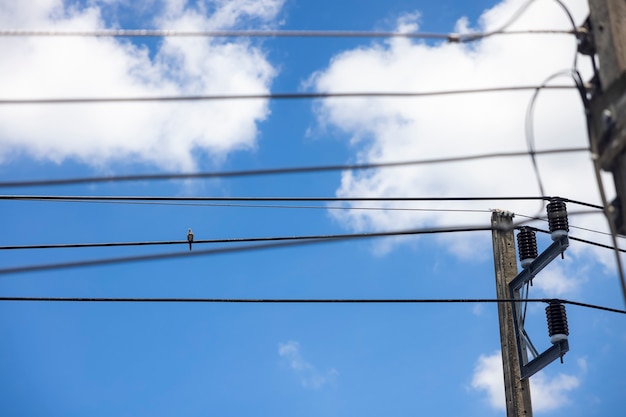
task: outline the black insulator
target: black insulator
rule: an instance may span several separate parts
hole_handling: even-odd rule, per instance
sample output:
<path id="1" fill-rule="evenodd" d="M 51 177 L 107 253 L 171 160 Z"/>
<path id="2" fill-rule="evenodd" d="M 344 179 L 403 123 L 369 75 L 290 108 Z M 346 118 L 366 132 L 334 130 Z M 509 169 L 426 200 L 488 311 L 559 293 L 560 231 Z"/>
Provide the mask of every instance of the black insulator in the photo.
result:
<path id="1" fill-rule="evenodd" d="M 559 302 L 553 300 L 546 308 L 546 313 L 548 325 L 548 330 L 551 342 L 554 344 L 561 340 L 566 340 L 569 334 L 565 306 Z"/>
<path id="2" fill-rule="evenodd" d="M 553 240 L 557 240 L 560 236 L 567 235 L 569 230 L 567 212 L 566 205 L 564 201 L 560 199 L 552 199 L 550 203 L 547 206 L 547 212 L 550 232 Z"/>
<path id="3" fill-rule="evenodd" d="M 538 254 L 536 238 L 536 233 L 531 228 L 527 227 L 522 227 L 519 231 L 517 237 L 519 257 L 522 267 L 525 267 L 530 264 L 533 260 L 537 258 Z"/>

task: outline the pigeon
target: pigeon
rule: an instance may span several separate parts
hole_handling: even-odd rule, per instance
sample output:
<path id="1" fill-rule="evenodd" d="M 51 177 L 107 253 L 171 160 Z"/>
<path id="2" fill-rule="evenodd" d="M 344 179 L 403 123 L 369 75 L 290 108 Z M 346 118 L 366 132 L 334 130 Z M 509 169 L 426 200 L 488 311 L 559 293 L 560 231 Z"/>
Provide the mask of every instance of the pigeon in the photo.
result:
<path id="1" fill-rule="evenodd" d="M 188 231 L 187 235 L 187 239 L 189 243 L 189 249 L 191 252 L 192 248 L 192 244 L 194 237 L 194 235 L 191 228 L 189 228 Z"/>

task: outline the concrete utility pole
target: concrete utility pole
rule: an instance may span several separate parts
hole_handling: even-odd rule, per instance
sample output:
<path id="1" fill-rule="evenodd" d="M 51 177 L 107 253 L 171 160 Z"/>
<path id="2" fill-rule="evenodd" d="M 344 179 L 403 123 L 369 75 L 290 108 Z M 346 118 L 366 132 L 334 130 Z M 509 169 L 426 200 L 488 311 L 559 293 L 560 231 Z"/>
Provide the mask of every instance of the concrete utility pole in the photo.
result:
<path id="1" fill-rule="evenodd" d="M 608 208 L 607 214 L 612 230 L 621 235 L 626 235 L 626 23 L 626 0 L 588 0 L 590 11 L 589 19 L 590 35 L 583 43 L 591 47 L 589 51 L 578 49 L 585 54 L 597 55 L 599 63 L 598 79 L 594 79 L 596 86 L 591 96 L 588 119 L 591 149 L 597 165 L 603 170 L 612 172 L 617 196 Z M 626 281 L 620 276 L 620 282 L 623 294 L 626 300 Z"/>
<path id="2" fill-rule="evenodd" d="M 521 373 L 513 317 L 514 312 L 511 303 L 498 303 L 498 313 L 500 330 L 501 348 L 503 363 L 506 404 L 507 417 L 532 417 L 532 407 L 530 394 L 529 379 L 521 380 Z M 497 299 L 509 299 L 509 282 L 517 276 L 517 266 L 514 233 L 512 226 L 513 213 L 504 211 L 493 211 L 491 220 Z M 520 298 L 518 292 L 515 298 Z"/>
<path id="3" fill-rule="evenodd" d="M 616 200 L 611 206 L 611 216 L 618 233 L 626 235 L 626 0 L 589 0 L 590 16 L 590 36 L 587 43 L 591 45 L 592 49 L 583 53 L 596 54 L 599 62 L 599 70 L 596 89 L 591 96 L 590 142 L 593 153 L 597 155 L 599 164 L 602 169 L 613 173 L 617 196 Z"/>

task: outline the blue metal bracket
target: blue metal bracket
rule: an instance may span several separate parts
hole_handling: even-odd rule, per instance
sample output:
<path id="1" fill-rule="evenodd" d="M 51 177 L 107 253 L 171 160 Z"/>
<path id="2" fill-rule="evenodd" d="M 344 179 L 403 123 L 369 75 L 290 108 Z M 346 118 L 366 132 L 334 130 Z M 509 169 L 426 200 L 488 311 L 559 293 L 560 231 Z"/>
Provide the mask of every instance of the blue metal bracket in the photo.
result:
<path id="1" fill-rule="evenodd" d="M 537 351 L 533 348 L 534 359 L 529 362 L 525 351 L 526 347 L 526 340 L 532 346 L 520 320 L 520 303 L 524 301 L 519 298 L 519 291 L 526 283 L 530 281 L 551 262 L 565 251 L 569 245 L 569 240 L 566 234 L 559 237 L 544 251 L 509 283 L 509 291 L 511 299 L 520 299 L 512 303 L 514 327 L 521 373 L 521 379 L 526 379 L 533 375 L 558 358 L 562 358 L 565 353 L 569 351 L 569 345 L 567 340 L 563 340 L 556 342 L 553 346 L 537 356 Z"/>
<path id="2" fill-rule="evenodd" d="M 528 378 L 533 375 L 558 358 L 562 358 L 565 353 L 569 351 L 569 345 L 567 340 L 561 340 L 532 360 L 526 364 L 522 365 L 520 361 L 521 375 L 521 379 Z"/>
<path id="3" fill-rule="evenodd" d="M 513 296 L 514 292 L 521 289 L 527 282 L 531 280 L 554 259 L 566 250 L 569 245 L 569 238 L 564 234 L 555 241 L 509 283 L 509 289 L 512 296 Z"/>

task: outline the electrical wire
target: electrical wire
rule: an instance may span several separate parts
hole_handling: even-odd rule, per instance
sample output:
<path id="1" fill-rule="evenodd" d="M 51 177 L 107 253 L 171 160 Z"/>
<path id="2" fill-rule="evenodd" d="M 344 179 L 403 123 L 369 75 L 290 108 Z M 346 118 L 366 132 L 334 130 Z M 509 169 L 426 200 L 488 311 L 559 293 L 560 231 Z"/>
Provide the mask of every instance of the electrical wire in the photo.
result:
<path id="1" fill-rule="evenodd" d="M 428 234 L 491 231 L 492 226 L 468 226 L 466 227 L 443 227 L 412 229 L 397 231 L 378 232 L 354 234 L 270 237 L 203 240 L 194 241 L 194 244 L 209 243 L 246 243 L 264 241 L 269 243 L 211 249 L 188 252 L 165 253 L 96 259 L 80 261 L 24 266 L 0 269 L 0 275 L 63 269 L 92 266 L 156 260 L 172 259 L 195 256 L 217 255 L 237 252 L 261 250 L 322 243 L 371 238 L 402 236 L 412 236 Z M 176 241 L 89 243 L 37 245 L 7 246 L 0 247 L 4 250 L 23 249 L 40 249 L 121 246 L 135 246 L 188 244 L 187 241 L 180 240 Z M 614 249 L 608 246 L 586 240 L 570 237 L 570 239 L 597 246 Z M 519 228 L 524 222 L 513 224 L 512 228 Z M 531 228 L 537 231 L 550 233 L 542 229 Z"/>
<path id="2" fill-rule="evenodd" d="M 465 38 L 464 42 L 469 42 L 490 37 L 504 33 L 506 29 L 516 22 L 525 12 L 529 7 L 536 0 L 528 0 L 523 4 L 522 4 L 506 22 L 498 28 L 492 31 L 482 33 L 474 34 L 476 35 L 469 34 Z"/>
<path id="3" fill-rule="evenodd" d="M 195 101 L 249 100 L 261 99 L 266 100 L 318 99 L 339 98 L 412 98 L 470 94 L 524 91 L 541 89 L 552 90 L 568 90 L 576 87 L 569 85 L 538 86 L 534 85 L 523 86 L 509 86 L 436 91 L 416 92 L 342 92 L 274 93 L 228 94 L 177 96 L 129 97 L 68 98 L 0 99 L 0 105 L 23 105 L 46 104 L 78 104 L 111 103 L 160 102 Z"/>
<path id="4" fill-rule="evenodd" d="M 439 208 L 398 207 L 344 206 L 314 205 L 285 205 L 263 204 L 193 203 L 177 203 L 157 201 L 94 201 L 74 200 L 68 199 L 66 200 L 40 200 L 47 202 L 97 204 L 132 205 L 149 205 L 162 206 L 195 207 L 255 208 L 268 209 L 311 209 L 330 210 L 353 211 L 395 211 L 418 212 L 447 212 L 470 213 L 491 213 L 493 209 L 461 209 Z M 569 228 L 610 236 L 610 233 L 573 225 L 569 224 Z M 517 216 L 532 220 L 548 221 L 546 216 L 531 216 L 519 213 L 513 213 Z M 590 211 L 576 211 L 568 213 L 571 215 L 600 214 L 602 212 Z M 601 210 L 601 206 L 583 202 L 578 202 L 579 204 L 596 208 Z M 34 198 L 27 201 L 41 201 Z M 568 201 L 568 199 L 562 199 Z"/>
<path id="5" fill-rule="evenodd" d="M 471 303 L 505 303 L 518 302 L 518 299 L 469 298 L 465 299 L 417 299 L 413 298 L 401 299 L 380 299 L 376 298 L 366 299 L 334 299 L 330 298 L 322 299 L 298 298 L 288 299 L 266 298 L 120 298 L 98 297 L 21 297 L 1 296 L 0 301 L 27 302 L 109 302 L 142 303 L 268 303 L 291 304 L 329 304 L 334 303 L 353 304 L 437 304 L 452 303 L 456 304 Z M 562 299 L 548 298 L 539 298 L 537 299 L 527 299 L 528 303 L 544 303 L 549 304 L 555 302 L 620 314 L 626 314 L 626 310 Z"/>
<path id="6" fill-rule="evenodd" d="M 397 232 L 390 232 L 382 234 L 378 232 L 366 233 L 344 234 L 311 235 L 291 236 L 254 237 L 238 238 L 209 239 L 193 240 L 194 245 L 226 243 L 241 243 L 264 242 L 288 241 L 311 240 L 323 240 L 361 238 L 378 237 L 399 234 L 415 234 L 438 233 L 436 232 L 425 232 L 415 231 L 415 233 L 410 233 L 406 231 L 401 231 Z M 0 246 L 0 251 L 7 250 L 61 249 L 78 248 L 111 247 L 163 246 L 170 245 L 188 245 L 188 240 L 171 240 L 169 241 L 145 241 L 123 242 L 69 243 L 41 244 L 27 245 L 6 245 Z M 614 249 L 613 247 L 595 242 L 570 236 L 569 239 L 588 244 L 609 249 Z M 526 226 L 535 231 L 543 233 L 550 234 L 550 232 L 546 230 L 530 226 Z M 450 229 L 445 232 L 464 231 L 469 231 L 464 228 L 460 228 L 457 230 Z M 517 223 L 514 227 L 518 229 L 522 223 Z M 619 251 L 626 252 L 624 248 Z"/>
<path id="7" fill-rule="evenodd" d="M 575 229 L 589 232 L 603 235 L 607 236 L 611 236 L 611 233 L 588 228 L 569 224 L 569 229 Z M 540 220 L 546 222 L 548 221 L 547 217 L 543 217 L 539 218 L 535 216 L 530 216 L 523 214 L 518 213 L 514 213 L 516 217 L 521 217 L 533 220 Z M 605 214 L 601 211 L 576 211 L 568 213 L 570 215 L 597 214 Z M 622 238 L 626 238 L 626 236 L 619 236 Z M 601 210 L 601 207 L 598 208 Z"/>
<path id="8" fill-rule="evenodd" d="M 578 46 L 583 35 L 583 34 L 587 32 L 581 30 L 576 24 L 572 14 L 568 7 L 560 0 L 554 0 L 564 11 L 573 29 L 573 33 L 575 34 L 577 39 L 576 46 L 574 53 L 573 63 L 572 68 L 577 71 L 578 61 Z"/>
<path id="9" fill-rule="evenodd" d="M 146 246 L 188 244 L 188 240 L 172 240 L 170 241 L 147 241 L 123 242 L 77 243 L 40 244 L 30 245 L 8 245 L 0 246 L 0 250 L 43 249 L 70 248 L 103 247 Z M 293 236 L 232 238 L 214 239 L 194 240 L 194 244 L 239 243 L 244 243 L 270 241 L 303 240 L 314 239 L 329 239 L 357 237 L 376 237 L 377 233 L 359 233 L 355 234 L 337 234 Z M 361 209 L 372 210 L 400 210 L 434 212 L 455 212 L 488 213 L 494 211 L 487 209 L 448 209 L 426 208 L 395 208 L 373 207 L 307 206 L 239 205 L 225 205 L 226 207 L 233 207 L 294 208 L 338 209 L 345 210 Z M 516 213 L 515 215 L 530 220 L 547 220 L 544 218 L 539 218 Z M 138 202 L 126 204 L 170 204 L 158 202 Z M 571 238 L 583 242 L 608 247 L 597 243 L 580 239 Z M 531 227 L 533 230 L 550 234 L 547 230 Z M 99 201 L 87 203 L 103 203 L 116 204 L 119 202 Z M 592 232 L 606 234 L 607 233 L 584 228 L 578 228 Z M 584 214 L 590 214 L 585 210 L 584 212 L 573 212 L 569 215 Z M 519 228 L 522 223 L 516 223 L 515 228 Z M 201 204 L 201 206 L 215 206 L 210 204 Z M 569 225 L 572 229 L 577 227 Z M 189 204 L 181 204 L 184 206 Z"/>
<path id="10" fill-rule="evenodd" d="M 577 27 L 575 30 L 549 29 L 459 33 L 419 32 L 371 31 L 329 30 L 216 30 L 212 31 L 202 30 L 136 29 L 65 30 L 25 29 L 0 29 L 0 37 L 142 37 L 195 37 L 228 38 L 262 38 L 266 37 L 271 38 L 401 38 L 435 40 L 444 40 L 450 42 L 471 42 L 495 35 L 543 35 L 547 34 L 558 35 L 576 35 L 578 31 Z"/>
<path id="11" fill-rule="evenodd" d="M 0 200 L 29 201 L 143 201 L 251 201 L 255 202 L 259 201 L 278 202 L 339 202 L 362 201 L 399 201 L 410 202 L 477 201 L 520 201 L 549 200 L 555 197 L 541 196 L 492 196 L 458 197 L 263 197 L 259 196 L 255 197 L 211 196 L 189 196 L 185 197 L 179 196 L 86 196 L 38 195 L 0 195 Z"/>
<path id="12" fill-rule="evenodd" d="M 324 240 L 362 238 L 389 236 L 408 234 L 425 234 L 430 232 L 424 232 L 416 231 L 412 233 L 405 231 L 383 233 L 377 232 L 367 233 L 345 234 L 312 235 L 296 236 L 261 237 L 214 239 L 194 240 L 192 245 L 205 244 L 228 243 L 242 243 L 261 242 L 284 241 L 313 240 Z M 0 250 L 42 249 L 80 248 L 97 247 L 117 247 L 140 246 L 186 245 L 190 242 L 186 240 L 176 240 L 174 241 L 149 241 L 127 242 L 78 243 L 52 244 L 0 246 Z M 449 229 L 448 232 L 460 231 L 458 232 L 467 231 L 463 228 L 456 230 Z"/>
<path id="13" fill-rule="evenodd" d="M 143 174 L 55 179 L 0 182 L 0 188 L 31 187 L 70 185 L 93 183 L 114 182 L 143 181 L 168 180 L 224 178 L 272 175 L 297 174 L 337 171 L 377 169 L 446 163 L 462 162 L 485 159 L 528 156 L 528 151 L 514 151 L 512 152 L 499 152 L 416 160 L 357 164 L 339 164 L 316 166 L 292 167 L 213 172 L 181 173 Z M 543 155 L 569 153 L 586 152 L 591 150 L 587 147 L 572 147 L 535 151 L 535 155 Z"/>
<path id="14" fill-rule="evenodd" d="M 535 146 L 535 142 L 533 128 L 533 120 L 535 105 L 539 94 L 542 88 L 538 88 L 533 94 L 528 104 L 525 119 L 525 134 L 528 151 L 532 164 L 533 169 L 541 195 L 545 195 L 545 191 L 537 163 L 536 157 L 537 153 Z M 567 76 L 575 77 L 573 70 L 567 70 L 558 72 L 548 77 L 541 85 L 541 87 L 547 86 L 549 82 L 558 77 Z M 580 87 L 577 82 L 575 88 L 580 89 Z M 543 210 L 543 204 L 542 206 L 540 210 Z"/>
<path id="15" fill-rule="evenodd" d="M 120 196 L 81 196 L 75 195 L 71 196 L 53 195 L 0 195 L 0 201 L 25 201 L 46 202 L 50 201 L 73 202 L 170 202 L 194 202 L 201 201 L 206 202 L 225 201 L 248 202 L 344 202 L 369 201 L 388 202 L 438 202 L 461 201 L 520 201 L 549 200 L 561 197 L 543 196 L 482 196 L 450 197 L 263 197 L 259 196 L 255 197 L 211 196 Z M 564 198 L 565 201 L 601 210 L 601 207 L 592 204 Z M 545 217 L 537 216 L 533 217 L 525 216 L 530 219 L 543 220 Z M 578 214 L 589 214 L 586 211 Z M 346 211 L 352 207 L 345 207 Z"/>
<path id="16" fill-rule="evenodd" d="M 626 249 L 622 249 L 615 246 L 611 246 L 579 238 L 571 236 L 568 236 L 568 239 L 595 246 L 626 253 Z M 547 230 L 542 229 L 530 226 L 527 226 L 531 229 L 535 231 L 547 234 L 551 234 L 551 232 Z"/>
<path id="17" fill-rule="evenodd" d="M 411 229 L 399 231 L 377 232 L 360 235 L 346 235 L 342 237 L 330 238 L 308 239 L 273 242 L 263 244 L 241 245 L 234 247 L 228 247 L 184 252 L 162 253 L 121 257 L 103 258 L 78 261 L 23 266 L 0 269 L 0 275 L 67 269 L 73 268 L 148 261 L 215 255 L 249 251 L 283 248 L 293 246 L 300 246 L 323 243 L 383 237 L 413 236 L 427 234 L 450 233 L 488 231 L 492 230 L 492 226 L 468 226 L 466 227 L 442 227 Z"/>
<path id="18" fill-rule="evenodd" d="M 299 30 L 235 30 L 209 31 L 203 30 L 197 31 L 157 29 L 110 29 L 88 30 L 44 30 L 22 29 L 0 29 L 0 36 L 7 37 L 134 37 L 268 37 L 341 38 L 399 38 L 447 40 L 449 42 L 472 42 L 496 35 L 535 34 L 573 34 L 578 35 L 579 31 L 568 8 L 559 0 L 555 0 L 566 12 L 573 26 L 573 30 L 557 30 L 551 29 L 506 31 L 506 29 L 518 20 L 535 0 L 528 0 L 501 26 L 495 30 L 487 32 L 454 33 L 402 32 L 367 31 Z"/>
<path id="19" fill-rule="evenodd" d="M 135 202 L 113 201 L 84 201 L 62 200 L 52 200 L 48 202 L 73 203 L 100 204 L 141 205 L 174 206 L 189 207 L 208 207 L 247 208 L 285 209 L 315 209 L 334 210 L 351 211 L 355 210 L 374 211 L 403 211 L 426 212 L 452 212 L 475 213 L 491 213 L 493 210 L 485 209 L 459 209 L 437 208 L 414 208 L 392 207 L 377 207 L 345 206 L 311 205 L 281 205 L 237 204 L 201 203 L 181 203 L 159 202 Z"/>
<path id="20" fill-rule="evenodd" d="M 439 208 L 397 207 L 346 206 L 312 205 L 287 205 L 261 204 L 195 203 L 178 203 L 154 201 L 148 201 L 144 202 L 138 201 L 94 201 L 72 200 L 41 200 L 47 202 L 93 204 L 136 205 L 172 206 L 181 207 L 248 208 L 275 209 L 317 209 L 322 210 L 361 211 L 393 211 L 416 212 L 446 212 L 469 213 L 491 213 L 493 209 L 461 209 Z M 570 224 L 569 228 L 610 236 L 610 232 L 604 232 Z M 523 217 L 530 220 L 539 220 L 547 222 L 547 217 L 530 216 L 518 213 L 513 213 L 519 217 Z M 576 211 L 568 213 L 571 215 L 602 214 L 602 212 L 590 211 Z M 580 203 L 589 206 L 595 206 L 588 203 Z M 36 198 L 28 201 L 38 201 Z M 601 206 L 596 207 L 601 210 Z"/>

